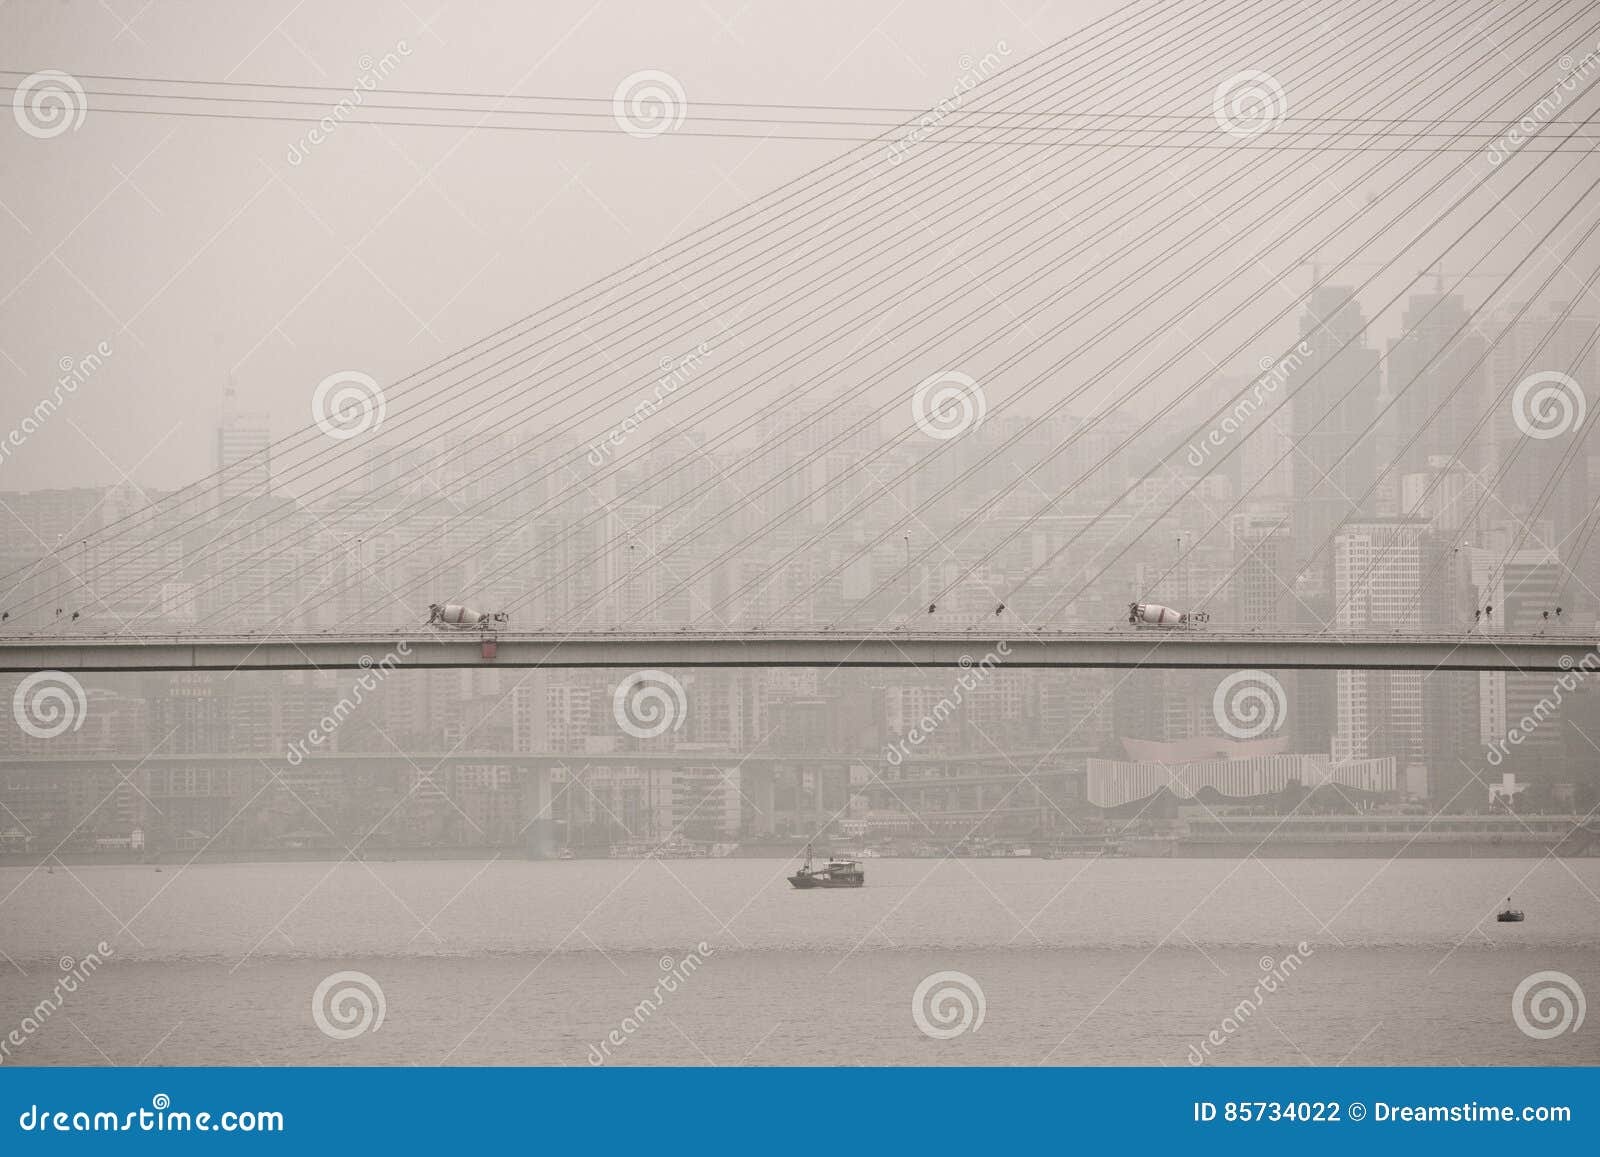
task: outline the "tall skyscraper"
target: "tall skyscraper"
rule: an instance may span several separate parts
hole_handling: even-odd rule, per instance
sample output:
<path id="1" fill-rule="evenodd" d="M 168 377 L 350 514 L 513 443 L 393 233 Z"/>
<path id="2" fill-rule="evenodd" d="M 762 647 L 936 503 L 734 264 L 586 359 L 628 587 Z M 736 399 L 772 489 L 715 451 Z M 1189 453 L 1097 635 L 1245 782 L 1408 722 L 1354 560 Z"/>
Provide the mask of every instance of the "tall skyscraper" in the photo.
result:
<path id="1" fill-rule="evenodd" d="M 1333 555 L 1334 627 L 1343 633 L 1415 627 L 1421 619 L 1423 539 L 1428 524 L 1419 518 L 1352 521 L 1338 529 Z M 1337 721 L 1332 739 L 1335 761 L 1394 755 L 1401 769 L 1421 762 L 1423 752 L 1422 731 L 1423 711 L 1421 674 L 1417 672 L 1341 671 L 1337 673 Z"/>
<path id="2" fill-rule="evenodd" d="M 1464 298 L 1440 290 L 1412 295 L 1404 311 L 1402 335 L 1389 344 L 1387 371 L 1387 395 L 1393 399 L 1393 452 L 1399 474 L 1424 471 L 1432 458 L 1453 459 L 1476 471 L 1486 459 L 1490 434 L 1487 424 L 1475 434 L 1471 433 L 1484 415 L 1486 381 L 1485 340 L 1474 330 Z"/>
<path id="3" fill-rule="evenodd" d="M 216 431 L 215 466 L 218 472 L 217 493 L 219 506 L 240 498 L 263 496 L 271 492 L 270 421 L 267 413 L 240 411 L 235 391 L 231 385 L 225 389 L 221 419 Z"/>
<path id="4" fill-rule="evenodd" d="M 1594 335 L 1600 320 L 1579 310 L 1560 321 L 1569 303 L 1555 302 L 1544 312 L 1528 316 L 1520 339 L 1527 350 L 1524 379 L 1532 374 L 1565 375 L 1570 385 L 1547 379 L 1545 385 L 1565 396 L 1570 407 L 1565 411 L 1551 399 L 1544 409 L 1549 420 L 1533 418 L 1541 437 L 1532 437 L 1519 427 L 1506 452 L 1507 468 L 1501 492 L 1515 517 L 1529 523 L 1547 519 L 1552 540 L 1544 544 L 1529 538 L 1524 548 L 1553 547 L 1569 573 L 1581 576 L 1583 582 L 1567 581 L 1567 604 L 1594 610 L 1595 599 L 1585 590 L 1594 572 L 1594 543 L 1589 541 L 1586 559 L 1577 557 L 1595 513 L 1595 497 L 1589 484 L 1588 456 L 1600 442 L 1592 435 L 1596 420 L 1591 408 L 1600 403 Z M 1591 411 L 1579 419 L 1578 404 Z M 1517 416 L 1510 400 L 1506 408 Z"/>
<path id="5" fill-rule="evenodd" d="M 1564 771 L 1562 730 L 1558 719 L 1545 720 L 1539 704 L 1552 698 L 1552 680 L 1547 676 L 1514 675 L 1503 672 L 1479 673 L 1480 699 L 1478 738 L 1485 750 L 1497 744 L 1507 751 L 1507 765 L 1524 780 L 1541 777 L 1557 778 Z M 1544 615 L 1553 613 L 1563 572 L 1556 552 L 1544 549 L 1480 549 L 1470 552 L 1471 582 L 1479 608 L 1491 608 L 1477 628 L 1487 634 L 1533 634 L 1552 627 Z M 1518 726 L 1519 742 L 1512 748 L 1504 744 L 1509 729 Z M 1531 727 L 1522 721 L 1531 719 L 1539 723 Z"/>
<path id="6" fill-rule="evenodd" d="M 1365 333 L 1367 321 L 1348 287 L 1321 284 L 1314 287 L 1299 325 L 1302 340 L 1313 353 L 1289 373 L 1288 385 L 1292 401 L 1292 435 L 1297 448 L 1293 461 L 1297 571 L 1314 555 L 1346 520 L 1373 513 L 1372 503 L 1360 499 L 1377 475 L 1378 462 L 1375 435 L 1364 431 L 1377 412 L 1381 388 L 1380 357 Z M 1326 588 L 1326 551 L 1314 569 L 1305 576 L 1310 589 Z"/>

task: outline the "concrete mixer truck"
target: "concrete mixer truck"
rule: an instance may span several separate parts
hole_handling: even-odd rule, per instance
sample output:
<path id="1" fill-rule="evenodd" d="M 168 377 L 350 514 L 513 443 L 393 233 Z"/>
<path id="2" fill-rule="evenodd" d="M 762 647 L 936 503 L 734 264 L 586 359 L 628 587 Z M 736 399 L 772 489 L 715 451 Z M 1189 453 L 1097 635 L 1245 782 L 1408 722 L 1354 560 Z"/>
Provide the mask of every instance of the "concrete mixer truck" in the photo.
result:
<path id="1" fill-rule="evenodd" d="M 1158 604 L 1134 602 L 1130 604 L 1128 622 L 1139 629 L 1193 629 L 1209 621 L 1209 615 L 1205 612 L 1181 612 Z"/>

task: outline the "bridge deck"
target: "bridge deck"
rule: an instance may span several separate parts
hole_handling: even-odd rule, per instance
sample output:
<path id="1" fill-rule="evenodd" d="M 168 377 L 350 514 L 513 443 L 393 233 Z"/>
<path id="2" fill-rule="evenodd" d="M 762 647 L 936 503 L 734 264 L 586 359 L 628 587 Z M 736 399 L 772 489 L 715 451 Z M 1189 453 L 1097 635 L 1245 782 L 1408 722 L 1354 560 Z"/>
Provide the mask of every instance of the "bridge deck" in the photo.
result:
<path id="1" fill-rule="evenodd" d="M 355 669 L 379 664 L 415 668 L 574 668 L 801 667 L 958 668 L 988 661 L 1005 668 L 1334 669 L 1554 672 L 1600 670 L 1600 638 L 1574 632 L 1532 636 L 1469 634 L 1364 633 L 1339 635 L 1203 631 L 1143 631 L 1130 628 L 1116 631 L 995 633 L 606 631 L 574 633 L 498 631 L 495 658 L 484 658 L 479 632 L 333 633 L 288 635 L 44 636 L 0 638 L 0 671 L 213 671 Z"/>

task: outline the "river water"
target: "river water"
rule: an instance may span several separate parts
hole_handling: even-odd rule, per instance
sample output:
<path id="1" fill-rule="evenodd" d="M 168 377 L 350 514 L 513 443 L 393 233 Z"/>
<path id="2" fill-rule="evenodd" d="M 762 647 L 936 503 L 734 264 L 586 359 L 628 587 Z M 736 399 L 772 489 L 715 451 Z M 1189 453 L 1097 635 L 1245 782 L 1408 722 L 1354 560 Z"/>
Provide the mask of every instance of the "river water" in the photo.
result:
<path id="1" fill-rule="evenodd" d="M 1600 1022 L 1540 1040 L 1519 1028 L 1512 995 L 1529 975 L 1559 971 L 1586 1000 L 1600 993 L 1600 860 L 867 860 L 868 885 L 859 891 L 795 892 L 783 879 L 794 865 L 773 860 L 500 861 L 83 866 L 0 870 L 0 1034 L 20 1029 L 0 1059 L 9 1064 L 1194 1064 L 1600 1064 Z M 330 988 L 360 987 L 383 1021 L 343 1040 L 340 1029 L 362 1025 L 312 1008 L 319 983 L 341 971 L 364 974 Z M 94 954 L 104 962 L 41 1017 L 37 1006 Z M 929 986 L 965 998 L 912 1001 L 920 983 L 940 972 L 965 974 Z M 1508 893 L 1528 915 L 1521 925 L 1492 920 Z"/>

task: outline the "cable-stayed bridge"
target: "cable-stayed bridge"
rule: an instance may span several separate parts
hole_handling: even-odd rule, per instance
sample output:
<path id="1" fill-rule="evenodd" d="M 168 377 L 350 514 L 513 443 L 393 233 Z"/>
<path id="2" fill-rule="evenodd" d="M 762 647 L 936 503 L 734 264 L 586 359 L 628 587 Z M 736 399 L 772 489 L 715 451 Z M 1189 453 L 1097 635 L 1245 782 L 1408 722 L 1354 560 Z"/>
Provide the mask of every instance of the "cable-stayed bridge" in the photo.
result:
<path id="1" fill-rule="evenodd" d="M 0 567 L 0 668 L 11 672 L 351 669 L 406 644 L 399 667 L 958 667 L 1006 644 L 1005 666 L 1560 671 L 1580 667 L 1596 642 L 1595 503 L 1584 384 L 1595 369 L 1600 14 L 1575 0 L 1513 11 L 1491 4 L 1406 6 L 1356 0 L 1329 38 L 1306 5 L 1171 6 L 1139 2 L 989 76 L 953 106 L 858 139 L 849 149 L 647 255 L 396 381 L 333 365 L 307 396 L 314 420 L 280 438 L 226 415 L 214 474 L 114 516 L 90 508 Z M 1108 629 L 1131 599 L 1202 611 L 1231 603 L 1238 629 L 1161 633 Z M 494 641 L 415 630 L 435 601 L 511 614 Z"/>
<path id="2" fill-rule="evenodd" d="M 38 173 L 0 208 L 23 277 L 0 298 L 0 394 L 45 366 L 65 375 L 0 417 L 0 940 L 31 976 L 91 942 L 128 954 L 122 990 L 149 1012 L 104 1029 L 107 1055 L 216 1056 L 217 1017 L 248 979 L 267 994 L 355 975 L 412 1007 L 432 973 L 465 1020 L 433 1056 L 517 1056 L 526 1022 L 597 1025 L 570 994 L 639 996 L 600 956 L 736 941 L 722 984 L 771 983 L 778 1012 L 806 976 L 827 1001 L 830 967 L 908 973 L 917 952 L 961 948 L 996 999 L 1048 987 L 1063 951 L 1112 989 L 1060 1043 L 1048 1016 L 1015 1018 L 1026 1058 L 1122 1056 L 1128 1025 L 1180 1008 L 1212 942 L 1241 960 L 1295 930 L 1377 965 L 1333 966 L 1327 1055 L 1347 1054 L 1374 974 L 1405 1005 L 1387 1055 L 1403 1059 L 1430 976 L 1390 984 L 1392 944 L 1437 945 L 1454 969 L 1479 933 L 1568 948 L 1588 909 L 1578 857 L 1600 851 L 1600 353 L 1600 6 L 1589 0 L 1114 0 L 1105 13 L 959 6 L 959 43 L 923 10 L 844 42 L 851 56 L 762 71 L 758 41 L 629 76 L 615 92 L 557 93 L 562 76 L 606 79 L 602 63 L 510 71 L 433 48 L 389 85 L 298 84 L 299 54 L 255 43 L 226 79 L 39 74 L 15 82 L 14 113 Z M 860 855 L 872 882 L 840 921 L 798 919 L 798 855 Z M 798 1049 L 871 1058 L 887 1037 L 869 1003 L 831 1009 L 850 1035 Z M 225 1038 L 307 1044 L 303 998 Z M 704 1042 L 748 1061 L 761 1026 Z M 206 1001 L 194 986 L 220 952 L 233 967 Z M 50 111 L 41 75 L 91 106 Z M 1502 1056 L 1505 1030 L 1449 1055 Z M 280 148 L 319 121 L 315 155 Z M 1409 855 L 1500 862 L 1388 866 Z M 617 861 L 520 867 L 515 857 Z"/>
<path id="3" fill-rule="evenodd" d="M 1575 672 L 1583 676 L 1600 669 L 1600 640 L 1574 635 L 1436 635 L 1389 633 L 1314 634 L 1210 632 L 1153 633 L 1130 630 L 1118 632 L 1039 632 L 1007 637 L 974 633 L 856 632 L 629 632 L 449 634 L 398 635 L 204 636 L 134 639 L 121 637 L 0 642 L 0 671 L 243 671 L 438 668 L 849 668 L 969 668 L 1332 669 L 1435 671 Z"/>

